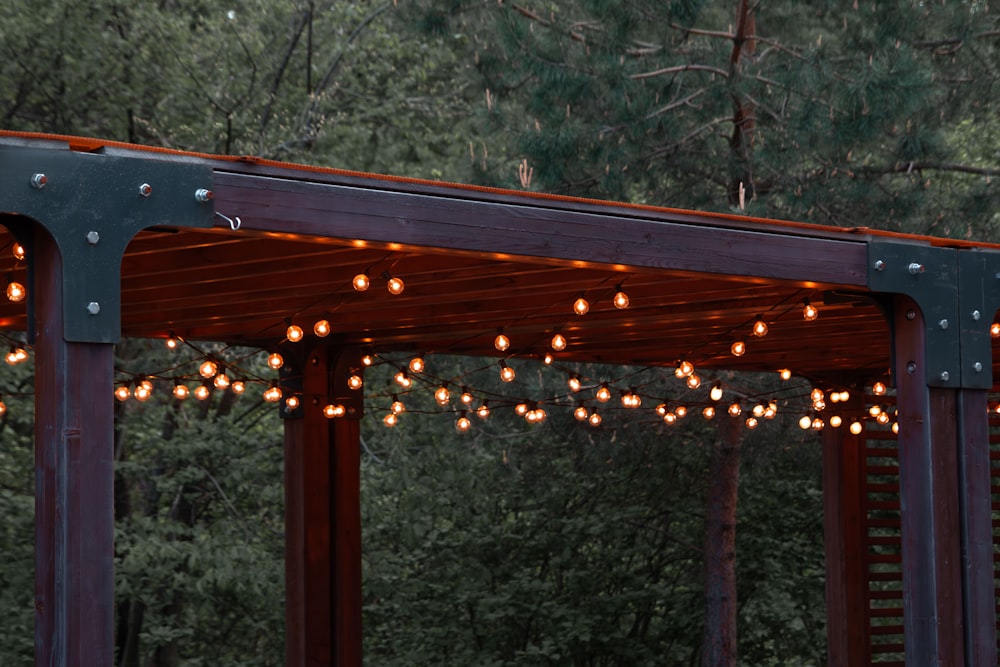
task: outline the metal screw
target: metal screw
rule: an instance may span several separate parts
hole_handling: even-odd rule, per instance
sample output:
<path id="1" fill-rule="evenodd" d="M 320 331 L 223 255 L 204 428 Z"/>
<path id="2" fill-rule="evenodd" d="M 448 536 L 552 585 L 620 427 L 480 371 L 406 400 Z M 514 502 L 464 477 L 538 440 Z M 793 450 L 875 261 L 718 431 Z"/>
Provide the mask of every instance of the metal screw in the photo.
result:
<path id="1" fill-rule="evenodd" d="M 949 323 L 947 319 L 941 319 L 938 324 L 941 330 L 946 330 L 948 329 Z"/>
<path id="2" fill-rule="evenodd" d="M 981 318 L 981 312 L 978 310 L 973 310 L 971 314 L 974 321 L 979 321 Z"/>
<path id="3" fill-rule="evenodd" d="M 916 312 L 912 309 L 909 309 L 906 314 L 906 318 L 909 320 L 914 320 L 916 316 Z"/>
<path id="4" fill-rule="evenodd" d="M 152 192 L 152 188 L 150 184 L 146 183 L 142 183 L 138 189 L 138 194 L 143 197 L 147 197 L 151 196 Z"/>
<path id="5" fill-rule="evenodd" d="M 88 304 L 86 308 L 87 312 L 91 315 L 98 315 L 101 309 L 100 305 L 97 301 L 93 301 Z"/>
<path id="6" fill-rule="evenodd" d="M 86 235 L 87 242 L 91 245 L 97 245 L 100 240 L 100 234 L 96 231 L 89 231 Z"/>
<path id="7" fill-rule="evenodd" d="M 911 361 L 907 363 L 907 371 L 911 374 L 915 372 L 917 368 L 917 364 L 915 362 Z"/>
<path id="8" fill-rule="evenodd" d="M 948 371 L 942 371 L 939 376 L 941 381 L 946 382 L 950 379 L 950 375 Z"/>
<path id="9" fill-rule="evenodd" d="M 207 202 L 213 199 L 214 195 L 212 191 L 204 188 L 196 189 L 195 196 L 196 201 L 201 202 Z"/>
<path id="10" fill-rule="evenodd" d="M 908 270 L 911 275 L 917 275 L 923 273 L 925 269 L 924 265 L 915 262 L 908 264 Z"/>
<path id="11" fill-rule="evenodd" d="M 30 182 L 33 187 L 37 189 L 41 189 L 45 187 L 48 181 L 47 176 L 43 173 L 35 173 L 32 177 Z"/>
<path id="12" fill-rule="evenodd" d="M 983 367 L 982 363 L 977 361 L 973 364 L 973 368 L 977 373 L 982 372 L 983 368 Z"/>
<path id="13" fill-rule="evenodd" d="M 874 268 L 878 271 L 882 271 L 886 268 L 886 264 L 883 260 L 879 259 L 880 260 L 876 260 L 874 264 Z"/>

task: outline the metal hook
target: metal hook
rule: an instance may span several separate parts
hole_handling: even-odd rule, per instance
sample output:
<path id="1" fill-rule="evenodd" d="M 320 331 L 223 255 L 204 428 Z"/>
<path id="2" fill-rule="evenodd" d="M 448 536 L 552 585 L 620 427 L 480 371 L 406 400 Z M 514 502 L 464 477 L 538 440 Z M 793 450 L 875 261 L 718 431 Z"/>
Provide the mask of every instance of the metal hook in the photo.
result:
<path id="1" fill-rule="evenodd" d="M 232 230 L 235 231 L 240 228 L 242 223 L 240 218 L 238 216 L 231 218 L 215 210 L 215 215 L 219 217 L 228 222 Z"/>

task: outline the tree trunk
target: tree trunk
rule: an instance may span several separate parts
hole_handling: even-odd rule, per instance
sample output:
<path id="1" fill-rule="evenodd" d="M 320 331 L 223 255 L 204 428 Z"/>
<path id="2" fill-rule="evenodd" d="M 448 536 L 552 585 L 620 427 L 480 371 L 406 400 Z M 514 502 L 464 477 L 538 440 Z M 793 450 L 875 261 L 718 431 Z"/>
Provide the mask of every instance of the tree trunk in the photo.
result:
<path id="1" fill-rule="evenodd" d="M 729 205 L 742 210 L 746 208 L 746 203 L 753 199 L 755 192 L 752 162 L 752 151 L 756 127 L 755 106 L 754 101 L 739 91 L 741 70 L 745 59 L 754 55 L 756 48 L 756 32 L 754 15 L 750 0 L 739 0 L 737 14 L 736 30 L 733 39 L 733 48 L 730 59 L 729 78 L 730 92 L 733 104 L 733 132 L 730 143 L 730 172 Z"/>
<path id="2" fill-rule="evenodd" d="M 743 428 L 741 419 L 722 415 L 718 418 L 718 435 L 712 450 L 705 525 L 705 589 L 706 611 L 702 653 L 702 667 L 735 667 L 737 647 L 736 619 L 737 614 L 735 534 L 740 455 Z"/>

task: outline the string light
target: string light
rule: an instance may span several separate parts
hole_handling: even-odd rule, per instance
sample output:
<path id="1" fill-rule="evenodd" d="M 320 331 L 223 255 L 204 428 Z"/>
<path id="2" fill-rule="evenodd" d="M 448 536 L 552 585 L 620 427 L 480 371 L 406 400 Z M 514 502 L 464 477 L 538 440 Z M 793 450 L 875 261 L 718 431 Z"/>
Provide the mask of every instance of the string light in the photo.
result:
<path id="1" fill-rule="evenodd" d="M 767 335 L 768 331 L 768 326 L 764 320 L 762 315 L 758 315 L 755 320 L 752 326 L 752 332 L 755 337 L 763 337 Z"/>
<path id="2" fill-rule="evenodd" d="M 581 421 L 586 421 L 589 416 L 589 412 L 585 405 L 581 403 L 575 409 L 573 414 L 576 420 Z"/>
<path id="3" fill-rule="evenodd" d="M 406 409 L 404 403 L 400 401 L 397 395 L 393 394 L 392 399 L 392 403 L 390 408 L 391 412 L 398 415 L 403 413 Z"/>
<path id="4" fill-rule="evenodd" d="M 738 402 L 735 402 L 730 405 L 728 409 L 728 413 L 731 417 L 735 417 L 739 416 L 742 412 L 742 408 Z"/>
<path id="5" fill-rule="evenodd" d="M 825 426 L 824 422 L 821 418 L 817 416 L 812 420 L 811 427 L 814 430 L 822 430 Z"/>
<path id="6" fill-rule="evenodd" d="M 589 303 L 583 295 L 579 296 L 573 304 L 573 310 L 575 314 L 580 316 L 584 315 L 588 312 L 590 307 Z"/>
<path id="7" fill-rule="evenodd" d="M 543 356 L 542 360 L 545 365 L 550 365 L 554 362 L 554 358 L 551 354 L 547 353 Z"/>
<path id="8" fill-rule="evenodd" d="M 887 392 L 887 388 L 886 384 L 880 381 L 876 381 L 872 387 L 872 391 L 873 395 L 878 396 L 884 396 Z"/>
<path id="9" fill-rule="evenodd" d="M 328 320 L 324 318 L 315 322 L 313 326 L 313 331 L 316 336 L 321 338 L 326 337 L 330 334 L 332 329 L 331 324 Z"/>
<path id="10" fill-rule="evenodd" d="M 889 423 L 891 418 L 888 412 L 883 411 L 875 418 L 878 423 L 884 425 Z"/>
<path id="11" fill-rule="evenodd" d="M 462 411 L 458 419 L 456 420 L 455 425 L 456 430 L 460 432 L 464 432 L 468 431 L 471 427 L 472 422 L 467 416 L 465 411 Z"/>
<path id="12" fill-rule="evenodd" d="M 504 382 L 513 382 L 516 376 L 515 370 L 507 365 L 502 359 L 499 363 L 500 369 L 500 379 Z"/>
<path id="13" fill-rule="evenodd" d="M 674 412 L 678 418 L 684 418 L 687 414 L 688 410 L 685 405 L 678 405 L 674 410 Z"/>
<path id="14" fill-rule="evenodd" d="M 552 349 L 556 351 L 562 351 L 566 349 L 568 343 L 566 338 L 560 333 L 556 333 L 552 338 L 550 344 Z"/>
<path id="15" fill-rule="evenodd" d="M 285 408 L 287 412 L 291 412 L 298 408 L 300 404 L 300 400 L 298 396 L 292 395 L 287 397 L 285 401 Z"/>
<path id="16" fill-rule="evenodd" d="M 25 259 L 26 253 L 25 249 L 23 245 L 17 242 L 15 242 L 12 247 L 12 254 L 15 259 L 19 261 L 23 261 Z"/>
<path id="17" fill-rule="evenodd" d="M 792 377 L 792 373 L 790 369 L 784 368 L 778 370 L 779 378 L 784 381 L 788 381 Z"/>
<path id="18" fill-rule="evenodd" d="M 363 384 L 363 378 L 357 374 L 353 374 L 348 378 L 347 383 L 348 387 L 352 390 L 358 390 L 362 388 Z"/>
<path id="19" fill-rule="evenodd" d="M 609 388 L 607 383 L 605 381 L 598 389 L 595 395 L 596 399 L 600 402 L 605 403 L 609 401 L 611 397 L 611 392 Z"/>
<path id="20" fill-rule="evenodd" d="M 656 406 L 655 410 L 659 416 L 663 417 L 662 416 L 666 415 L 668 411 L 668 407 L 666 403 L 661 403 Z"/>
<path id="21" fill-rule="evenodd" d="M 630 389 L 622 392 L 621 401 L 622 406 L 626 408 L 637 408 L 641 406 L 641 398 L 635 393 L 633 389 Z"/>
<path id="22" fill-rule="evenodd" d="M 415 356 L 409 362 L 408 366 L 411 372 L 416 373 L 422 373 L 425 369 L 425 363 L 424 359 L 420 356 Z"/>
<path id="23" fill-rule="evenodd" d="M 9 351 L 5 356 L 5 362 L 9 365 L 14 366 L 28 359 L 28 353 L 23 347 L 11 347 Z"/>
<path id="24" fill-rule="evenodd" d="M 126 384 L 124 384 L 117 387 L 114 393 L 117 400 L 122 402 L 128 400 L 131 396 L 131 392 L 129 388 Z"/>
<path id="25" fill-rule="evenodd" d="M 352 281 L 353 289 L 358 292 L 362 292 L 367 291 L 370 286 L 370 277 L 366 272 L 355 275 Z"/>
<path id="26" fill-rule="evenodd" d="M 811 304 L 808 298 L 804 300 L 803 305 L 803 309 L 802 313 L 803 317 L 806 321 L 813 321 L 817 319 L 819 312 L 817 308 Z"/>
<path id="27" fill-rule="evenodd" d="M 595 409 L 590 415 L 588 419 L 589 424 L 593 427 L 599 427 L 603 420 L 600 414 Z"/>
<path id="28" fill-rule="evenodd" d="M 711 400 L 715 401 L 719 401 L 723 395 L 723 391 L 722 387 L 720 383 L 714 383 L 710 391 L 710 396 Z"/>
<path id="29" fill-rule="evenodd" d="M 383 422 L 386 427 L 392 428 L 396 426 L 398 422 L 398 416 L 391 412 L 383 418 Z"/>
<path id="30" fill-rule="evenodd" d="M 676 423 L 677 419 L 677 415 L 673 412 L 668 412 L 663 415 L 663 421 L 668 425 L 672 425 Z"/>
<path id="31" fill-rule="evenodd" d="M 238 395 L 244 393 L 246 386 L 244 380 L 236 380 L 231 383 L 230 388 L 233 393 Z"/>
<path id="32" fill-rule="evenodd" d="M 217 363 L 213 358 L 209 357 L 203 361 L 199 367 L 199 374 L 206 379 L 212 379 L 218 372 L 219 367 Z"/>
<path id="33" fill-rule="evenodd" d="M 269 354 L 267 359 L 267 363 L 269 367 L 275 370 L 278 370 L 282 368 L 284 364 L 284 360 L 282 355 L 278 351 L 274 351 Z"/>
<path id="34" fill-rule="evenodd" d="M 539 424 L 544 422 L 547 417 L 546 411 L 540 406 L 535 406 L 533 409 L 529 410 L 525 417 L 528 422 L 534 424 Z"/>
<path id="35" fill-rule="evenodd" d="M 460 400 L 463 404 L 467 405 L 471 405 L 474 399 L 470 389 L 463 385 Z"/>
<path id="36" fill-rule="evenodd" d="M 484 400 L 482 404 L 477 408 L 476 412 L 479 418 L 486 419 L 490 414 L 490 409 L 488 405 L 488 401 Z"/>
<path id="37" fill-rule="evenodd" d="M 622 289 L 620 284 L 616 286 L 616 292 L 613 298 L 613 302 L 616 308 L 621 309 L 625 309 L 629 307 L 630 301 L 628 296 Z"/>
<path id="38" fill-rule="evenodd" d="M 364 353 L 361 358 L 361 363 L 366 367 L 371 367 L 374 363 L 374 359 L 373 355 L 369 353 Z"/>
<path id="39" fill-rule="evenodd" d="M 524 417 L 527 413 L 529 408 L 526 402 L 521 402 L 515 406 L 514 411 L 518 416 Z"/>
<path id="40" fill-rule="evenodd" d="M 699 388 L 701 384 L 701 378 L 696 374 L 691 374 L 686 381 L 688 388 L 693 390 Z"/>
<path id="41" fill-rule="evenodd" d="M 450 400 L 450 392 L 446 386 L 443 385 L 436 390 L 434 395 L 435 399 L 438 404 L 443 406 L 448 404 Z"/>
<path id="42" fill-rule="evenodd" d="M 282 397 L 282 390 L 276 384 L 272 384 L 270 387 L 263 392 L 263 399 L 267 402 L 275 402 L 279 401 Z"/>
<path id="43" fill-rule="evenodd" d="M 494 347 L 499 351 L 503 352 L 507 350 L 510 346 L 510 339 L 504 334 L 501 328 L 494 340 Z"/>
<path id="44" fill-rule="evenodd" d="M 835 428 L 839 428 L 842 424 L 842 418 L 838 415 L 834 415 L 830 417 L 829 422 L 831 426 Z"/>
<path id="45" fill-rule="evenodd" d="M 6 295 L 8 300 L 15 303 L 23 301 L 26 296 L 26 290 L 23 284 L 13 280 L 10 280 L 6 288 Z"/>
<path id="46" fill-rule="evenodd" d="M 190 396 L 190 391 L 187 385 L 179 381 L 176 381 L 172 392 L 174 397 L 179 400 L 185 400 Z"/>
<path id="47" fill-rule="evenodd" d="M 213 378 L 213 383 L 216 389 L 223 390 L 227 389 L 231 384 L 229 379 L 225 372 L 221 372 Z"/>
<path id="48" fill-rule="evenodd" d="M 400 370 L 395 374 L 394 379 L 397 384 L 404 388 L 410 388 L 412 384 L 411 380 L 405 371 Z"/>
<path id="49" fill-rule="evenodd" d="M 289 342 L 300 342 L 304 337 L 304 330 L 299 326 L 289 322 L 286 328 L 286 337 Z"/>
<path id="50" fill-rule="evenodd" d="M 748 429 L 752 430 L 756 428 L 759 423 L 756 417 L 750 416 L 745 421 L 745 425 Z"/>
<path id="51" fill-rule="evenodd" d="M 209 398 L 211 394 L 211 390 L 206 385 L 202 384 L 195 388 L 194 393 L 195 397 L 200 401 L 203 401 Z"/>
<path id="52" fill-rule="evenodd" d="M 741 340 L 733 342 L 730 348 L 730 351 L 733 356 L 740 357 L 744 355 L 746 351 L 746 344 Z"/>
<path id="53" fill-rule="evenodd" d="M 578 375 L 574 374 L 568 378 L 567 383 L 570 390 L 574 392 L 579 392 L 582 387 L 581 381 Z"/>
<path id="54" fill-rule="evenodd" d="M 764 416 L 766 409 L 763 404 L 757 403 L 759 404 L 755 404 L 751 411 L 752 415 L 759 418 Z"/>
<path id="55" fill-rule="evenodd" d="M 152 395 L 152 386 L 145 383 L 141 383 L 136 386 L 133 394 L 137 401 L 144 402 Z"/>
<path id="56" fill-rule="evenodd" d="M 703 417 L 707 420 L 713 419 L 716 413 L 714 406 L 706 406 L 702 411 Z"/>
<path id="57" fill-rule="evenodd" d="M 337 404 L 328 404 L 323 407 L 322 411 L 325 418 L 331 419 L 343 417 L 346 413 L 346 410 L 343 405 Z"/>
<path id="58" fill-rule="evenodd" d="M 165 345 L 167 349 L 172 350 L 177 350 L 183 341 L 172 331 L 168 333 L 168 336 L 165 341 Z"/>
<path id="59" fill-rule="evenodd" d="M 1 400 L 0 401 L 0 416 L 4 415 L 7 411 L 7 407 L 5 403 Z"/>
<path id="60" fill-rule="evenodd" d="M 394 295 L 399 295 L 404 291 L 405 287 L 403 280 L 397 277 L 388 275 L 386 271 L 387 281 L 387 288 L 390 293 Z"/>
<path id="61" fill-rule="evenodd" d="M 803 430 L 809 430 L 812 425 L 812 419 L 809 415 L 805 415 L 800 418 L 798 423 L 800 428 Z"/>
<path id="62" fill-rule="evenodd" d="M 679 379 L 685 378 L 691 375 L 694 371 L 694 365 L 690 362 L 686 360 L 680 360 L 675 369 L 675 376 Z"/>
<path id="63" fill-rule="evenodd" d="M 1000 337 L 1000 322 L 992 322 L 990 329 L 991 336 L 994 338 Z"/>

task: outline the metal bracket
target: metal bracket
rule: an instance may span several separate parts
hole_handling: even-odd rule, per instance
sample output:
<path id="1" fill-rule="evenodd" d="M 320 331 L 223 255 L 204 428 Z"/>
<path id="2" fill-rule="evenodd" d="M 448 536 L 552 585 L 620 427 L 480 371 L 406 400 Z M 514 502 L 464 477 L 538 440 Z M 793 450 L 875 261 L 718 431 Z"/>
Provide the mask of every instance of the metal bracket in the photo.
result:
<path id="1" fill-rule="evenodd" d="M 961 371 L 963 387 L 991 390 L 993 384 L 992 361 L 992 338 L 990 330 L 997 311 L 1000 307 L 1000 252 L 972 249 L 959 252 L 959 318 L 961 349 Z"/>
<path id="2" fill-rule="evenodd" d="M 927 386 L 956 388 L 963 385 L 961 330 L 959 312 L 959 250 L 874 238 L 869 241 L 869 287 L 875 292 L 908 295 L 918 304 L 924 318 L 926 338 L 925 378 Z"/>
<path id="3" fill-rule="evenodd" d="M 140 230 L 155 226 L 211 228 L 214 211 L 207 193 L 211 190 L 212 168 L 205 163 L 158 160 L 154 157 L 134 157 L 0 144 L 0 211 L 28 216 L 49 232 L 59 246 L 63 264 L 64 339 L 71 342 L 116 343 L 121 336 L 121 259 L 130 241 Z"/>

